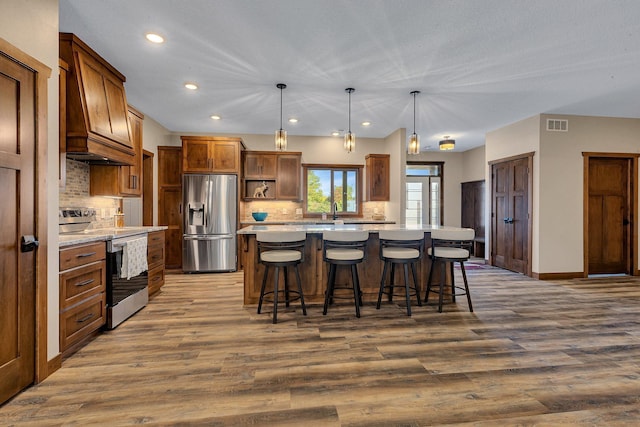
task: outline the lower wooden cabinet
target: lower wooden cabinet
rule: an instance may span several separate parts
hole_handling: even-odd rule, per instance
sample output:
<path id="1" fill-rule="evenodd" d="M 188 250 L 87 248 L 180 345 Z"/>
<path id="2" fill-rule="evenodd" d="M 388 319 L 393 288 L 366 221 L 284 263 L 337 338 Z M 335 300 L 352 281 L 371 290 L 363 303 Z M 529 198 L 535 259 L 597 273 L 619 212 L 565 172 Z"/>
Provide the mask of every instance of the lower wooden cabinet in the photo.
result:
<path id="1" fill-rule="evenodd" d="M 149 233 L 147 246 L 148 280 L 149 295 L 153 295 L 158 292 L 164 283 L 165 265 L 165 234 L 164 230 Z"/>
<path id="2" fill-rule="evenodd" d="M 60 350 L 64 356 L 76 350 L 95 332 L 101 328 L 106 322 L 106 246 L 104 242 L 77 245 L 61 248 L 59 252 L 60 256 L 59 290 L 60 294 Z"/>

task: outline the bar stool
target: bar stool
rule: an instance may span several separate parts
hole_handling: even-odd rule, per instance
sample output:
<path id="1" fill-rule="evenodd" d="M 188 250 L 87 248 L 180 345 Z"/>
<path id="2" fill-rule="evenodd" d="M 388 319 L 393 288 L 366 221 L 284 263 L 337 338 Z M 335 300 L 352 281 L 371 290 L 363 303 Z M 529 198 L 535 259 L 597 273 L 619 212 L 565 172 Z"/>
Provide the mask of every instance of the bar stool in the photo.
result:
<path id="1" fill-rule="evenodd" d="M 441 314 L 442 309 L 446 276 L 446 268 L 447 262 L 450 266 L 451 282 L 451 292 L 447 294 L 455 304 L 455 296 L 466 295 L 470 312 L 473 312 L 473 308 L 470 295 L 464 262 L 468 260 L 473 246 L 475 235 L 475 230 L 468 228 L 462 229 L 436 229 L 431 231 L 431 246 L 427 249 L 428 255 L 432 261 L 425 294 L 425 303 L 427 303 L 430 291 L 439 294 L 438 310 Z M 442 265 L 440 286 L 438 291 L 431 289 L 433 272 L 435 268 L 436 262 L 440 262 Z M 464 284 L 464 288 L 455 285 L 454 270 L 454 265 L 455 261 L 460 263 Z"/>
<path id="2" fill-rule="evenodd" d="M 396 264 L 401 264 L 404 268 L 404 274 L 405 294 L 407 310 L 407 315 L 411 317 L 411 294 L 416 295 L 418 306 L 422 305 L 419 293 L 419 285 L 416 272 L 415 265 L 422 257 L 424 245 L 424 232 L 420 230 L 382 230 L 379 232 L 380 246 L 380 259 L 384 261 L 384 266 L 379 289 L 377 305 L 376 308 L 380 310 L 382 294 L 387 293 L 389 302 L 393 300 L 395 283 L 395 270 Z M 391 266 L 390 279 L 389 284 L 385 284 L 386 273 L 389 266 Z M 410 265 L 413 278 L 413 286 L 410 286 L 408 270 Z"/>
<path id="3" fill-rule="evenodd" d="M 346 289 L 353 290 L 353 294 L 356 316 L 358 319 L 360 316 L 360 306 L 362 306 L 362 294 L 360 289 L 357 268 L 357 264 L 361 263 L 366 257 L 366 242 L 369 237 L 369 231 L 363 231 L 341 230 L 339 231 L 325 231 L 323 234 L 323 260 L 329 264 L 329 271 L 323 311 L 323 315 L 327 314 L 328 306 L 333 303 L 334 298 L 341 298 L 334 295 L 335 289 Z M 352 279 L 352 287 L 343 286 L 336 287 L 335 281 L 337 266 L 346 265 L 350 266 Z"/>
<path id="4" fill-rule="evenodd" d="M 272 295 L 273 305 L 272 323 L 277 323 L 277 314 L 279 294 L 283 293 L 286 307 L 289 307 L 291 301 L 300 300 L 303 313 L 306 317 L 306 310 L 298 266 L 304 259 L 304 247 L 307 234 L 303 231 L 266 231 L 255 234 L 258 245 L 259 262 L 265 266 L 264 274 L 262 282 L 257 313 L 260 314 L 265 296 Z M 264 292 L 270 266 L 275 266 L 273 291 Z M 290 266 L 294 267 L 298 291 L 289 290 L 288 270 Z M 283 267 L 284 283 L 284 289 L 280 290 L 278 286 L 280 267 Z M 294 298 L 289 297 L 293 292 Z"/>

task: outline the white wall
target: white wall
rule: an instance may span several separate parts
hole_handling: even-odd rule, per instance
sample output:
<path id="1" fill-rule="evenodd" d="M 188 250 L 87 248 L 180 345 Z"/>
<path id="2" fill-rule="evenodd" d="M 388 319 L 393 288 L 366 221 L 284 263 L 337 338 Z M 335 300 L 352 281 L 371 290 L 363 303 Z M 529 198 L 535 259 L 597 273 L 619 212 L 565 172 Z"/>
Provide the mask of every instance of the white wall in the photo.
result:
<path id="1" fill-rule="evenodd" d="M 58 247 L 58 128 L 58 6 L 58 0 L 3 0 L 0 9 L 0 37 L 52 69 L 48 85 L 48 114 L 47 119 L 48 162 L 44 166 L 47 170 L 47 180 L 48 214 L 46 219 L 48 228 L 47 238 L 48 242 L 47 251 L 48 264 L 47 271 L 47 301 L 48 327 L 47 360 L 51 359 L 59 353 L 59 331 Z"/>
<path id="2" fill-rule="evenodd" d="M 490 183 L 490 174 L 491 170 L 488 162 L 502 159 L 530 152 L 535 152 L 533 159 L 533 176 L 532 203 L 532 246 L 531 263 L 533 272 L 540 272 L 539 267 L 539 187 L 537 181 L 540 174 L 539 169 L 540 117 L 537 115 L 487 133 L 485 143 L 486 171 L 487 183 Z M 486 202 L 485 218 L 491 221 L 491 185 L 487 185 L 485 197 Z M 490 235 L 490 224 L 486 226 L 486 249 L 491 248 Z"/>
<path id="3" fill-rule="evenodd" d="M 165 128 L 149 116 L 145 116 L 143 123 L 143 148 L 148 151 L 154 153 L 153 164 L 153 193 L 154 197 L 153 210 L 153 224 L 158 225 L 158 153 L 157 146 L 163 146 L 172 145 L 171 133 Z"/>
<path id="4" fill-rule="evenodd" d="M 538 212 L 539 224 L 539 272 L 580 272 L 584 271 L 583 260 L 584 255 L 583 246 L 583 168 L 584 162 L 582 152 L 633 153 L 640 153 L 640 119 L 578 116 L 541 115 L 540 126 L 540 170 L 537 180 L 539 189 L 539 208 Z M 567 119 L 569 124 L 568 132 L 549 132 L 545 130 L 547 118 Z"/>
<path id="5" fill-rule="evenodd" d="M 481 146 L 474 149 L 469 150 L 462 153 L 462 182 L 466 182 L 484 180 L 486 179 L 485 175 L 486 171 L 485 146 Z"/>
<path id="6" fill-rule="evenodd" d="M 532 272 L 537 273 L 579 273 L 584 271 L 583 230 L 583 152 L 622 153 L 640 153 L 640 119 L 558 115 L 538 115 L 487 133 L 485 150 L 487 162 L 534 151 L 533 192 Z M 546 118 L 567 119 L 569 123 L 568 132 L 546 132 Z M 487 218 L 490 218 L 490 203 L 487 204 Z M 487 200 L 490 200 L 490 188 L 487 188 Z M 640 258 L 640 248 L 635 249 Z M 490 170 L 487 166 L 487 178 Z"/>

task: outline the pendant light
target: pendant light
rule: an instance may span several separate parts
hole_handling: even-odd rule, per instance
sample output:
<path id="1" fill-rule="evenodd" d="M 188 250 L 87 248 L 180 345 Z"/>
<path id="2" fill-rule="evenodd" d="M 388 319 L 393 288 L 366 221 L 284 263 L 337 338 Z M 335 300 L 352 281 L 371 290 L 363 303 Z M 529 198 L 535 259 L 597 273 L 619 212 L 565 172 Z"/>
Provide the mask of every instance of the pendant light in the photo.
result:
<path id="1" fill-rule="evenodd" d="M 447 150 L 451 150 L 455 148 L 455 140 L 449 139 L 449 136 L 444 136 L 445 139 L 440 141 L 439 144 L 439 149 L 444 151 Z"/>
<path id="2" fill-rule="evenodd" d="M 416 95 L 420 93 L 420 91 L 413 91 L 409 93 L 413 96 L 413 132 L 409 139 L 408 150 L 408 154 L 413 155 L 419 154 L 420 149 L 419 140 L 419 136 L 417 135 L 415 130 L 416 126 Z"/>
<path id="3" fill-rule="evenodd" d="M 275 131 L 275 149 L 278 151 L 285 151 L 287 148 L 287 133 L 282 127 L 282 119 L 283 115 L 282 112 L 283 100 L 283 96 L 282 92 L 287 86 L 283 83 L 279 83 L 275 85 L 280 90 L 281 94 L 280 107 L 280 129 Z"/>
<path id="4" fill-rule="evenodd" d="M 345 135 L 344 142 L 344 147 L 347 152 L 350 153 L 355 149 L 355 135 L 351 131 L 350 125 L 351 119 L 351 93 L 356 90 L 353 88 L 346 88 L 345 90 L 349 95 L 349 100 L 348 131 Z"/>

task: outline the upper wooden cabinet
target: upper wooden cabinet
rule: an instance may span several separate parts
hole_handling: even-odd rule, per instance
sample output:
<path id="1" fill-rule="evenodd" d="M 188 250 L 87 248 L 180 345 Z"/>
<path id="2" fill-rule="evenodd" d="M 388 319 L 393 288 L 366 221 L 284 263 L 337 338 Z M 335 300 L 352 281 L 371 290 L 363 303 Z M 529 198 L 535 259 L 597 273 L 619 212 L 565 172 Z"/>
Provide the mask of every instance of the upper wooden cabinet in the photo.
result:
<path id="1" fill-rule="evenodd" d="M 245 200 L 301 200 L 301 152 L 249 151 L 244 151 L 243 156 L 243 196 Z M 256 188 L 263 188 L 264 184 L 268 187 L 263 196 L 255 197 Z"/>
<path id="2" fill-rule="evenodd" d="M 301 180 L 302 176 L 301 161 L 301 153 L 280 153 L 277 158 L 276 196 L 277 199 L 282 200 L 301 200 Z"/>
<path id="3" fill-rule="evenodd" d="M 241 152 L 244 148 L 241 138 L 214 137 L 204 136 L 182 136 L 183 173 L 240 173 L 240 162 Z"/>
<path id="4" fill-rule="evenodd" d="M 276 168 L 277 154 L 270 152 L 246 151 L 243 153 L 244 159 L 243 166 L 244 175 L 245 179 L 256 179 L 273 180 L 276 178 L 276 174 L 277 166 Z"/>
<path id="5" fill-rule="evenodd" d="M 128 107 L 128 120 L 135 154 L 133 161 L 133 165 L 127 166 L 91 165 L 90 172 L 90 193 L 92 196 L 101 195 L 127 197 L 140 197 L 142 193 L 142 165 L 143 125 L 144 115 L 131 107 Z"/>
<path id="6" fill-rule="evenodd" d="M 390 155 L 386 154 L 370 154 L 365 156 L 366 178 L 366 192 L 367 190 L 366 199 L 369 201 L 390 201 Z"/>
<path id="7" fill-rule="evenodd" d="M 124 87 L 125 77 L 76 36 L 69 33 L 60 33 L 60 57 L 69 65 L 66 88 L 66 151 L 69 157 L 81 160 L 100 161 L 107 159 L 113 163 L 127 165 L 133 164 L 135 152 L 128 124 L 127 102 Z"/>

